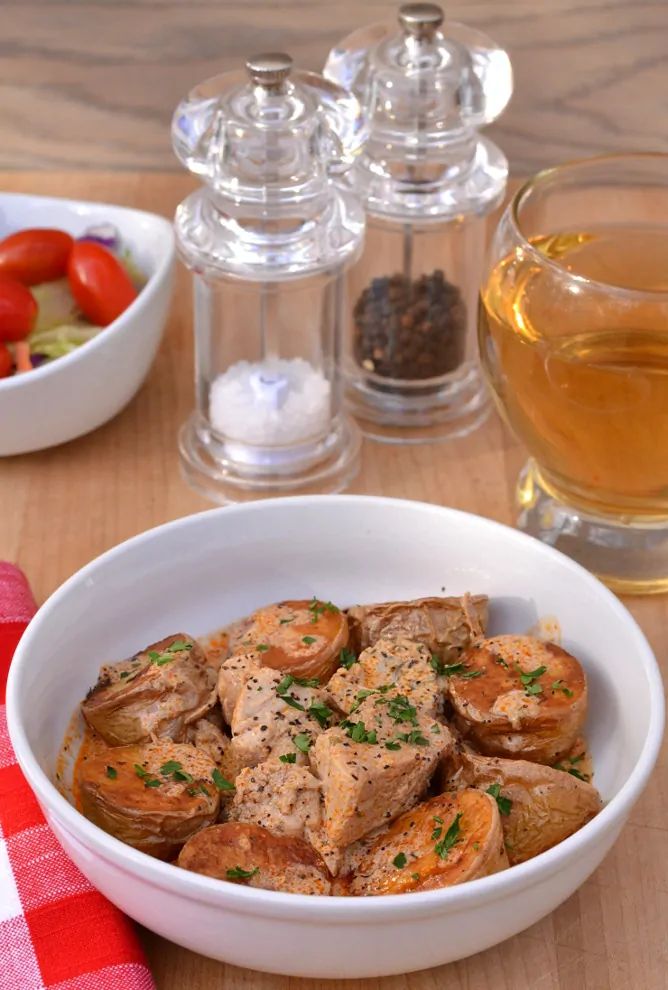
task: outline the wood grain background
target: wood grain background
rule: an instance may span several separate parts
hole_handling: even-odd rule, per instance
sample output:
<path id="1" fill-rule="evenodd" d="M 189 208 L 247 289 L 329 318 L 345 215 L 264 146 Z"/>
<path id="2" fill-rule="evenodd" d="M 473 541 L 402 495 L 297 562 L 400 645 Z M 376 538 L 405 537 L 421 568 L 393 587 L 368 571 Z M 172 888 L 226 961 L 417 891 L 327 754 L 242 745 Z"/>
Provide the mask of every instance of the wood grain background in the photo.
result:
<path id="1" fill-rule="evenodd" d="M 0 0 L 0 168 L 19 169 L 56 167 L 177 170 L 169 139 L 169 121 L 175 104 L 195 82 L 222 70 L 237 66 L 244 57 L 264 49 L 287 49 L 303 67 L 320 68 L 332 42 L 353 27 L 392 15 L 399 3 L 370 0 L 283 0 L 124 0 Z M 490 130 L 509 156 L 516 175 L 568 158 L 615 150 L 668 150 L 668 2 L 661 0 L 495 0 L 444 2 L 449 17 L 480 27 L 509 50 L 516 72 L 516 92 L 506 116 Z"/>

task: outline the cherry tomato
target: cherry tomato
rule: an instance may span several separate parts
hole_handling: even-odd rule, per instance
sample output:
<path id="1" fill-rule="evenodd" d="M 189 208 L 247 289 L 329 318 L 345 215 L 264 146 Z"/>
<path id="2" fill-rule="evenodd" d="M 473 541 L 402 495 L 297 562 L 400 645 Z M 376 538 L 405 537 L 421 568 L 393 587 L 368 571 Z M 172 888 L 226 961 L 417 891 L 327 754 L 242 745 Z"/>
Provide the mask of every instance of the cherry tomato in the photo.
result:
<path id="1" fill-rule="evenodd" d="M 126 271 L 112 253 L 102 246 L 93 242 L 76 242 L 71 252 L 67 271 L 71 292 L 76 302 L 89 321 L 98 326 L 106 326 L 123 313 L 137 295 L 137 291 Z"/>
<path id="2" fill-rule="evenodd" d="M 60 230 L 35 228 L 23 230 L 10 235 L 0 242 L 0 274 L 14 278 L 26 285 L 33 285 L 63 277 L 66 273 L 68 260 L 74 241 L 70 235 Z"/>
<path id="3" fill-rule="evenodd" d="M 31 331 L 37 318 L 38 308 L 37 303 L 28 288 L 17 280 L 0 275 L 0 342 L 22 341 Z"/>
<path id="4" fill-rule="evenodd" d="M 11 374 L 13 366 L 13 360 L 10 352 L 6 345 L 0 342 L 0 379 L 7 377 Z"/>

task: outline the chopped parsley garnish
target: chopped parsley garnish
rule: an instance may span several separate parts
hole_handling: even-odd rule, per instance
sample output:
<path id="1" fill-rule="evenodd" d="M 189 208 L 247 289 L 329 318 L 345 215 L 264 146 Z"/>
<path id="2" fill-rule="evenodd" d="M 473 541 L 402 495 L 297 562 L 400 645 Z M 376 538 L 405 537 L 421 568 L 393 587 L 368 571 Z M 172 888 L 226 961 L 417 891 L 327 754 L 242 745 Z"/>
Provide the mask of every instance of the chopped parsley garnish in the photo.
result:
<path id="1" fill-rule="evenodd" d="M 187 650 L 191 650 L 193 647 L 193 643 L 188 641 L 182 640 L 176 640 L 167 648 L 167 652 L 179 652 Z"/>
<path id="2" fill-rule="evenodd" d="M 437 724 L 439 723 L 433 723 L 429 731 L 433 734 L 440 734 L 441 730 L 439 725 Z"/>
<path id="3" fill-rule="evenodd" d="M 443 818 L 442 818 L 439 816 L 433 816 L 434 823 L 435 822 L 439 824 L 443 824 Z"/>
<path id="4" fill-rule="evenodd" d="M 498 782 L 489 787 L 486 792 L 494 798 L 497 804 L 500 814 L 507 817 L 510 813 L 512 806 L 512 800 L 501 795 L 501 784 Z"/>
<path id="5" fill-rule="evenodd" d="M 461 841 L 460 828 L 460 821 L 462 817 L 461 811 L 455 817 L 442 839 L 436 843 L 434 850 L 441 860 L 447 858 L 448 853 L 457 843 Z"/>
<path id="6" fill-rule="evenodd" d="M 432 841 L 438 840 L 441 836 L 442 832 L 442 826 L 436 826 L 433 831 L 431 837 Z"/>
<path id="7" fill-rule="evenodd" d="M 413 725 L 417 725 L 417 709 L 411 704 L 406 696 L 402 694 L 398 694 L 391 698 L 381 698 L 375 703 L 379 705 L 387 705 L 387 714 L 394 722 L 407 722 Z"/>
<path id="8" fill-rule="evenodd" d="M 575 765 L 583 760 L 585 755 L 584 753 L 568 758 L 569 767 L 564 766 L 563 763 L 558 763 L 553 765 L 553 768 L 570 774 L 583 782 L 589 782 L 590 779 L 588 775 L 582 773 Z"/>
<path id="9" fill-rule="evenodd" d="M 284 763 L 289 764 L 294 764 L 296 761 L 296 752 L 291 752 L 289 753 L 283 754 L 279 756 L 279 760 Z"/>
<path id="10" fill-rule="evenodd" d="M 349 670 L 358 660 L 354 652 L 351 651 L 344 647 L 340 650 L 339 657 L 340 665 Z"/>
<path id="11" fill-rule="evenodd" d="M 152 779 L 145 780 L 144 786 L 147 788 L 155 788 L 161 786 L 161 781 L 156 778 Z"/>
<path id="12" fill-rule="evenodd" d="M 420 879 L 420 874 L 416 872 L 412 873 L 411 874 L 411 878 L 415 881 L 421 880 Z"/>
<path id="13" fill-rule="evenodd" d="M 302 637 L 302 642 L 307 645 L 309 645 L 315 642 L 316 642 L 316 637 L 306 635 Z"/>
<path id="14" fill-rule="evenodd" d="M 439 676 L 447 676 L 449 677 L 465 669 L 465 665 L 461 662 L 450 664 L 443 664 L 441 660 L 434 654 L 432 654 L 431 661 L 431 666 Z"/>
<path id="15" fill-rule="evenodd" d="M 333 710 L 331 709 L 321 701 L 316 701 L 311 704 L 308 709 L 308 714 L 316 720 L 322 728 L 326 728 L 329 720 L 333 714 Z"/>
<path id="16" fill-rule="evenodd" d="M 288 674 L 283 678 L 276 687 L 276 692 L 286 704 L 300 711 L 306 711 L 305 707 L 293 697 L 287 693 L 289 689 L 295 681 L 295 678 Z"/>
<path id="17" fill-rule="evenodd" d="M 161 785 L 161 781 L 151 777 L 149 773 L 139 764 L 134 764 L 134 769 L 137 776 L 144 781 L 144 786 L 153 788 Z"/>
<path id="18" fill-rule="evenodd" d="M 137 776 L 141 778 L 145 778 L 145 777 L 149 776 L 148 772 L 139 764 L 134 764 L 133 766 Z"/>
<path id="19" fill-rule="evenodd" d="M 187 771 L 178 770 L 173 772 L 172 776 L 174 781 L 181 782 L 191 783 L 194 779 L 193 776 L 186 772 Z"/>
<path id="20" fill-rule="evenodd" d="M 402 851 L 394 857 L 393 861 L 393 865 L 398 869 L 402 869 L 406 866 L 407 860 L 406 856 Z"/>
<path id="21" fill-rule="evenodd" d="M 467 671 L 458 675 L 463 679 L 474 679 L 479 677 L 483 675 L 484 671 L 480 670 L 474 670 L 472 671 Z"/>
<path id="22" fill-rule="evenodd" d="M 547 667 L 543 665 L 530 672 L 523 672 L 518 664 L 517 668 L 520 675 L 520 681 L 525 687 L 530 685 L 547 671 Z"/>
<path id="23" fill-rule="evenodd" d="M 367 730 L 364 722 L 353 722 L 347 719 L 341 722 L 340 726 L 346 730 L 346 734 L 355 742 L 373 744 L 377 743 L 377 735 L 375 730 Z"/>
<path id="24" fill-rule="evenodd" d="M 385 748 L 392 751 L 400 750 L 401 746 L 398 741 L 389 741 L 385 743 Z"/>
<path id="25" fill-rule="evenodd" d="M 326 611 L 336 615 L 339 611 L 339 610 L 331 601 L 323 602 L 314 597 L 309 606 L 309 610 L 311 613 L 311 622 L 316 623 L 321 615 Z"/>
<path id="26" fill-rule="evenodd" d="M 161 652 L 153 650 L 149 650 L 147 654 L 151 662 L 158 666 L 162 666 L 174 660 L 176 654 L 193 648 L 193 643 L 182 640 L 176 640 Z"/>
<path id="27" fill-rule="evenodd" d="M 182 770 L 182 764 L 179 762 L 174 760 L 170 760 L 163 764 L 160 768 L 159 772 L 164 775 L 169 775 L 176 771 Z"/>
<path id="28" fill-rule="evenodd" d="M 543 693 L 543 687 L 538 683 L 534 683 L 526 686 L 525 693 L 530 696 L 541 694 Z"/>
<path id="29" fill-rule="evenodd" d="M 404 733 L 398 734 L 396 738 L 401 741 L 411 744 L 421 746 L 430 746 L 428 739 L 423 735 L 419 729 L 415 729 L 408 733 Z"/>
<path id="30" fill-rule="evenodd" d="M 283 618 L 279 620 L 279 625 L 282 625 L 291 623 L 295 620 L 295 616 L 292 616 L 288 618 Z"/>
<path id="31" fill-rule="evenodd" d="M 573 691 L 567 687 L 564 683 L 562 679 L 557 679 L 559 680 L 555 680 L 551 686 L 551 690 L 553 694 L 557 691 L 561 691 L 565 696 L 569 698 L 573 697 Z"/>
<path id="32" fill-rule="evenodd" d="M 110 779 L 116 779 L 118 775 L 117 770 L 112 766 L 106 766 L 106 776 Z"/>
<path id="33" fill-rule="evenodd" d="M 311 737 L 304 733 L 301 733 L 293 737 L 293 741 L 296 747 L 303 753 L 307 753 L 312 743 Z"/>
<path id="34" fill-rule="evenodd" d="M 375 689 L 362 689 L 356 694 L 354 702 L 350 710 L 350 715 L 357 710 L 364 699 L 377 692 Z"/>
<path id="35" fill-rule="evenodd" d="M 261 643 L 256 645 L 255 649 L 260 652 L 265 652 L 269 650 L 270 648 L 269 644 L 263 643 Z"/>
<path id="36" fill-rule="evenodd" d="M 251 870 L 246 870 L 237 865 L 236 867 L 227 869 L 226 874 L 227 879 L 231 880 L 242 879 L 249 879 L 256 875 L 259 871 L 258 867 Z"/>
<path id="37" fill-rule="evenodd" d="M 497 654 L 495 655 L 494 656 L 494 661 L 498 664 L 507 669 L 509 669 L 509 665 L 502 657 Z"/>
<path id="38" fill-rule="evenodd" d="M 119 676 L 120 676 L 120 679 L 124 679 L 126 678 L 130 675 L 130 671 L 122 671 Z"/>
<path id="39" fill-rule="evenodd" d="M 198 793 L 202 793 L 208 797 L 211 796 L 209 792 L 202 782 L 198 784 L 187 788 L 187 793 L 191 796 L 197 796 Z"/>
<path id="40" fill-rule="evenodd" d="M 223 776 L 218 768 L 215 768 L 212 773 L 212 778 L 213 782 L 219 791 L 226 791 L 235 790 L 235 785 Z"/>

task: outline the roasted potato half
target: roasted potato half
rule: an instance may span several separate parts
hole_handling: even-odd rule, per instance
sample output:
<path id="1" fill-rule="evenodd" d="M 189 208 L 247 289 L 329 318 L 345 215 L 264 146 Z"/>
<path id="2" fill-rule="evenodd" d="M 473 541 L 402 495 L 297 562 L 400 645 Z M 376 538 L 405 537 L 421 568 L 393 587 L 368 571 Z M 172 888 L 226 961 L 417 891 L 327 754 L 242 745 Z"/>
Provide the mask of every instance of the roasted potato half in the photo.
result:
<path id="1" fill-rule="evenodd" d="M 587 708 L 587 685 L 584 671 L 578 660 L 557 645 L 526 636 L 502 635 L 475 643 L 461 658 L 461 668 L 450 675 L 448 689 L 457 727 L 483 755 L 509 757 L 551 764 L 571 748 L 583 725 Z"/>
<path id="2" fill-rule="evenodd" d="M 214 763 L 204 754 L 190 745 L 161 740 L 160 742 L 117 747 L 90 757 L 78 767 L 79 790 L 82 810 L 87 818 L 112 835 L 130 845 L 156 857 L 165 859 L 174 856 L 191 835 L 215 821 L 219 810 L 219 794 Z"/>
<path id="3" fill-rule="evenodd" d="M 152 736 L 166 736 L 177 741 L 182 737 L 185 727 L 205 714 L 215 704 L 215 672 L 206 665 L 203 652 L 192 636 L 180 632 L 153 644 L 130 659 L 102 668 L 97 684 L 90 691 L 80 707 L 88 724 L 111 746 L 122 746 L 147 740 Z"/>
<path id="4" fill-rule="evenodd" d="M 461 598 L 453 597 L 435 597 L 403 602 L 395 602 L 351 607 L 347 611 L 350 628 L 351 647 L 358 653 L 372 646 L 380 639 L 395 639 L 404 638 L 423 644 L 444 663 L 451 663 L 476 638 L 483 635 L 487 625 L 488 611 L 488 598 L 484 596 L 465 596 Z"/>
<path id="5" fill-rule="evenodd" d="M 462 753 L 459 757 L 461 769 L 455 780 L 462 784 L 480 789 L 494 797 L 498 804 L 508 858 L 511 865 L 523 862 L 554 846 L 575 832 L 600 811 L 603 803 L 595 787 L 572 774 L 528 761 L 485 757 Z"/>
<path id="6" fill-rule="evenodd" d="M 326 868 L 317 853 L 303 840 L 290 836 L 273 834 L 263 827 L 247 823 L 229 822 L 204 829 L 191 838 L 184 846 L 178 858 L 177 865 L 185 869 L 216 878 L 266 889 L 293 893 L 329 895 L 331 884 Z"/>
<path id="7" fill-rule="evenodd" d="M 339 664 L 339 655 L 348 642 L 348 623 L 345 613 L 331 603 L 314 599 L 286 601 L 259 609 L 240 628 L 231 645 L 233 653 L 260 653 L 262 665 L 284 672 L 301 679 L 317 678 L 322 684 L 326 682 Z"/>
<path id="8" fill-rule="evenodd" d="M 432 799 L 403 814 L 376 841 L 361 859 L 348 885 L 348 892 L 353 895 L 375 895 L 414 892 L 455 885 L 494 873 L 508 866 L 499 812 L 495 798 L 475 789 L 467 789 L 456 793 L 446 793 Z"/>

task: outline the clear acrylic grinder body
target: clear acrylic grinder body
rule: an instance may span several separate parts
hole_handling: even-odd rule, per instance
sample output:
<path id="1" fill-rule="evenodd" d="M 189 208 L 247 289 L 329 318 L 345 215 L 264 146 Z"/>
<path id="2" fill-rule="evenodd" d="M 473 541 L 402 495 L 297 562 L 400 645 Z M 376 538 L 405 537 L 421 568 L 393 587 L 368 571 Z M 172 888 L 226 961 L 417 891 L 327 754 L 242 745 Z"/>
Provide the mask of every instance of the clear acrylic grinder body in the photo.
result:
<path id="1" fill-rule="evenodd" d="M 475 326 L 478 294 L 486 243 L 487 215 L 502 202 L 508 171 L 506 156 L 478 131 L 501 114 L 512 94 L 512 71 L 507 54 L 482 33 L 454 22 L 444 23 L 441 8 L 432 4 L 407 4 L 399 10 L 399 24 L 375 24 L 347 35 L 329 54 L 324 76 L 358 96 L 368 120 L 369 137 L 345 179 L 363 202 L 368 216 L 365 250 L 349 275 L 351 316 L 344 354 L 347 403 L 368 436 L 391 442 L 437 441 L 464 435 L 479 425 L 487 415 L 488 400 L 478 367 Z"/>
<path id="2" fill-rule="evenodd" d="M 196 410 L 182 428 L 179 440 L 181 466 L 190 485 L 217 502 L 240 501 L 269 495 L 342 490 L 357 472 L 360 443 L 359 430 L 343 409 L 339 353 L 347 311 L 345 271 L 359 256 L 364 236 L 364 212 L 355 195 L 337 180 L 363 142 L 363 123 L 357 99 L 317 75 L 293 71 L 290 56 L 274 53 L 249 59 L 245 71 L 219 75 L 195 87 L 173 114 L 172 137 L 177 157 L 206 183 L 181 203 L 174 218 L 179 255 L 193 273 Z"/>

